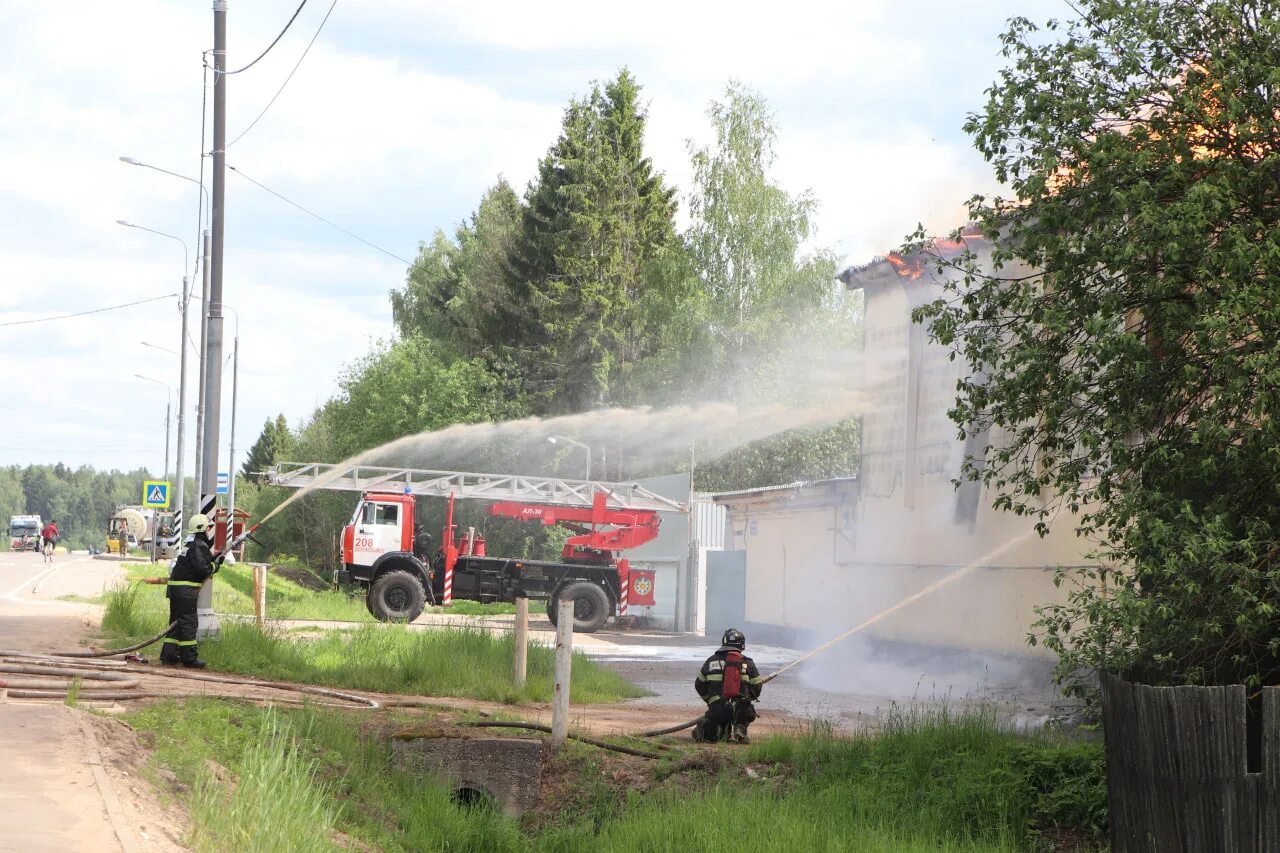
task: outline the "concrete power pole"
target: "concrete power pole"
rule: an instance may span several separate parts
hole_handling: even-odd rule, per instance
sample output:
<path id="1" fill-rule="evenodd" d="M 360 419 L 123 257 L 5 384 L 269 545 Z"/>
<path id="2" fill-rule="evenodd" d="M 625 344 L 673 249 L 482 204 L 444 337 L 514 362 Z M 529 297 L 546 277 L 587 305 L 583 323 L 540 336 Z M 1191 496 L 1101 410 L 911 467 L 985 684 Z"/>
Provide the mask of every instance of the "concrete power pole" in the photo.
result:
<path id="1" fill-rule="evenodd" d="M 186 413 L 187 349 L 188 310 L 190 301 L 189 278 L 184 274 L 182 284 L 180 359 L 180 375 L 177 424 L 178 428 L 176 455 L 175 487 L 176 497 L 174 504 L 173 527 L 171 538 L 166 544 L 166 553 L 175 554 L 183 537 L 185 512 L 184 464 L 185 448 Z"/>
<path id="2" fill-rule="evenodd" d="M 223 259 L 225 216 L 225 157 L 227 62 L 226 35 L 227 0 L 214 0 L 214 75 L 211 225 L 212 235 L 209 300 L 206 306 L 208 327 L 204 395 L 207 410 L 204 419 L 202 493 L 200 497 L 200 512 L 211 516 L 215 508 L 218 462 L 222 359 L 222 321 Z M 212 607 L 212 581 L 202 587 L 198 601 L 198 637 L 217 637 L 221 630 L 218 618 Z"/>
<path id="3" fill-rule="evenodd" d="M 200 320 L 199 324 L 200 336 L 198 351 L 197 408 L 195 435 L 195 456 L 194 477 L 195 493 L 197 497 L 196 511 L 199 511 L 198 497 L 204 494 L 203 486 L 203 447 L 204 433 L 207 336 L 208 329 L 207 316 L 207 307 L 209 302 L 211 239 L 209 229 L 205 228 L 202 237 L 202 295 L 200 301 Z"/>

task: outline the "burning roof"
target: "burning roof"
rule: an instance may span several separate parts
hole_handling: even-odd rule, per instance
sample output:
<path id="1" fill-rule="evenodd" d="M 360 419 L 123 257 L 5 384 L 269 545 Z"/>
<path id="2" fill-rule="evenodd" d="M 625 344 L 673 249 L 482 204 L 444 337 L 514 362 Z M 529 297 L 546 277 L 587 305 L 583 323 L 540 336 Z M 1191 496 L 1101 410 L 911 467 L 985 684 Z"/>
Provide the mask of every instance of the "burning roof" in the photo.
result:
<path id="1" fill-rule="evenodd" d="M 923 278 L 927 265 L 938 257 L 944 260 L 956 257 L 967 250 L 976 250 L 988 242 L 976 223 L 969 223 L 961 232 L 958 240 L 937 238 L 933 240 L 929 249 L 907 255 L 892 251 L 864 265 L 849 267 L 837 276 L 850 290 L 861 289 L 870 280 L 878 277 L 887 270 L 891 270 L 899 280 L 912 281 Z"/>

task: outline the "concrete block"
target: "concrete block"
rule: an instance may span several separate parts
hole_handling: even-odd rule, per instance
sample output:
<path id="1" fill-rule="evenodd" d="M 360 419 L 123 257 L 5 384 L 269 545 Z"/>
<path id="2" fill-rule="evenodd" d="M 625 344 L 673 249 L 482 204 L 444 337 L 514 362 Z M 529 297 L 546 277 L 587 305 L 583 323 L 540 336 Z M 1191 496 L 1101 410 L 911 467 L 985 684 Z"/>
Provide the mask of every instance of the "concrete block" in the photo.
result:
<path id="1" fill-rule="evenodd" d="M 542 741 L 532 738 L 480 738 L 452 737 L 429 734 L 423 737 L 401 732 L 392 741 L 393 754 L 398 766 L 409 772 L 432 776 L 450 788 L 459 802 L 474 804 L 487 799 L 509 816 L 516 818 L 537 803 L 542 763 Z"/>

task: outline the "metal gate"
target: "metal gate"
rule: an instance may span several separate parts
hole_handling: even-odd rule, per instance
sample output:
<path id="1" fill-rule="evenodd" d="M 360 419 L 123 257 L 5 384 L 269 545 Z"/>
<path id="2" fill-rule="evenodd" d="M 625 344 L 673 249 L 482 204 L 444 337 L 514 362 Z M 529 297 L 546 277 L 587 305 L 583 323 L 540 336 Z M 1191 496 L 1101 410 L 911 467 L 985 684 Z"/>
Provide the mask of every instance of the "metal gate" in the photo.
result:
<path id="1" fill-rule="evenodd" d="M 706 556 L 706 606 L 705 637 L 719 637 L 728 627 L 741 627 L 745 621 L 746 551 L 707 551 Z"/>

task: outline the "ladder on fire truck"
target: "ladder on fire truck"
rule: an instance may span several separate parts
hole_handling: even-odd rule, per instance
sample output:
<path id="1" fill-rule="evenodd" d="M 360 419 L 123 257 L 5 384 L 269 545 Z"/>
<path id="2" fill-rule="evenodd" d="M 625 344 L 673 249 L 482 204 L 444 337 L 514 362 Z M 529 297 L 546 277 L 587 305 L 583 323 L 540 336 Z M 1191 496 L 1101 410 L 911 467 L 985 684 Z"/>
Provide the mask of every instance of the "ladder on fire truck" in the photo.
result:
<path id="1" fill-rule="evenodd" d="M 265 472 L 267 481 L 276 486 L 363 492 L 380 491 L 435 497 L 492 501 L 513 501 L 559 506 L 592 507 L 596 494 L 604 494 L 608 508 L 688 513 L 688 507 L 683 503 L 657 494 L 637 484 L 518 475 L 509 475 L 343 464 L 284 462 Z"/>

